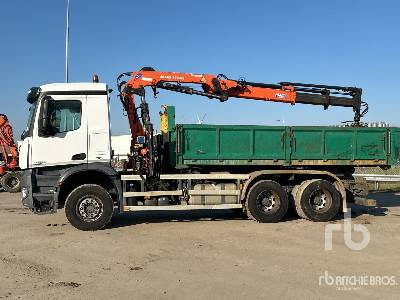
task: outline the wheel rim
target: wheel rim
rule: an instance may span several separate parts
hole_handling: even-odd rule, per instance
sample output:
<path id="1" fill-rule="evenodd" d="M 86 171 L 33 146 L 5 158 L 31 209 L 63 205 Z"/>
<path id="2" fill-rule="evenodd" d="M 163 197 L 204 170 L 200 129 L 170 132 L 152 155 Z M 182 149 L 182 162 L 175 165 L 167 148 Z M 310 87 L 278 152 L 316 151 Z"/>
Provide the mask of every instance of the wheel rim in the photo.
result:
<path id="1" fill-rule="evenodd" d="M 313 211 L 320 213 L 326 212 L 330 207 L 332 204 L 332 196 L 331 194 L 328 190 L 324 189 L 320 189 L 315 191 L 310 195 L 309 201 L 310 207 L 311 207 Z"/>
<path id="2" fill-rule="evenodd" d="M 88 222 L 93 222 L 99 219 L 101 216 L 103 212 L 103 207 L 101 203 L 97 197 L 93 196 L 87 196 L 85 197 L 80 199 L 77 204 L 76 208 L 76 212 L 77 214 L 83 221 Z"/>
<path id="3" fill-rule="evenodd" d="M 6 180 L 5 185 L 6 183 L 7 188 L 12 189 L 16 187 L 17 185 L 18 187 L 19 182 L 18 178 L 14 177 L 10 177 L 10 178 Z"/>
<path id="4" fill-rule="evenodd" d="M 257 206 L 259 210 L 265 214 L 270 214 L 275 212 L 279 208 L 280 204 L 280 198 L 277 193 L 274 192 L 269 190 L 267 190 L 260 193 L 259 193 L 256 199 Z"/>

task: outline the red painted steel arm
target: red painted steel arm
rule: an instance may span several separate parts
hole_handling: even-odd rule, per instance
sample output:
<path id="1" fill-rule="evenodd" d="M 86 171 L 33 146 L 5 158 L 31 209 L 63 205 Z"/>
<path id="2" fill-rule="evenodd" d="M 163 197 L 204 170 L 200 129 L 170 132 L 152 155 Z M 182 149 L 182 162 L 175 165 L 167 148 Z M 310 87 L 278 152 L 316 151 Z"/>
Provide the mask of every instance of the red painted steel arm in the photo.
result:
<path id="1" fill-rule="evenodd" d="M 156 87 L 169 89 L 167 83 L 172 82 L 180 84 L 185 83 L 194 84 L 198 84 L 202 86 L 203 91 L 211 96 L 212 95 L 230 98 L 231 97 L 257 100 L 281 102 L 294 104 L 296 99 L 296 93 L 292 86 L 282 86 L 266 87 L 252 86 L 243 82 L 243 84 L 239 81 L 229 79 L 225 77 L 206 74 L 199 74 L 183 73 L 169 72 L 147 71 L 144 70 L 132 73 L 132 78 L 127 82 L 127 87 L 135 90 L 142 89 L 146 87 Z M 222 98 L 221 100 L 227 100 Z"/>
<path id="2" fill-rule="evenodd" d="M 6 116 L 0 113 L 0 145 L 3 158 L 6 164 L 7 168 L 11 170 L 18 166 L 18 158 L 19 160 L 18 150 L 13 137 L 13 131 L 11 126 Z M 11 160 L 8 156 L 7 148 L 11 156 Z M 0 172 L 4 172 L 4 170 L 0 170 Z"/>

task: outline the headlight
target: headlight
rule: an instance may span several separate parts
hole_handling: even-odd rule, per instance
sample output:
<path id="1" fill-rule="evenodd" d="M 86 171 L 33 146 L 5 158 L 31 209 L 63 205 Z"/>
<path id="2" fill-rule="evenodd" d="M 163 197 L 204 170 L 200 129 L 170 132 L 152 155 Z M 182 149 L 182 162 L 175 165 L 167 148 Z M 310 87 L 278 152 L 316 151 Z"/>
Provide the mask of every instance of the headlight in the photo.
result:
<path id="1" fill-rule="evenodd" d="M 29 191 L 28 188 L 25 187 L 21 189 L 22 199 L 24 199 L 29 195 Z"/>

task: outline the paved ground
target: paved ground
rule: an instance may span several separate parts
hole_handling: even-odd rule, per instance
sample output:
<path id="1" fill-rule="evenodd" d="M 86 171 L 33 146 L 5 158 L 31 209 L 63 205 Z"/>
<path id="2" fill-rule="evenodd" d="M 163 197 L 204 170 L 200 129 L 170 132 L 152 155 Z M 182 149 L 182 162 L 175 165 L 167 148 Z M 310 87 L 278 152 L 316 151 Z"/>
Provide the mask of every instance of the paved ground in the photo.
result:
<path id="1" fill-rule="evenodd" d="M 261 224 L 240 218 L 233 211 L 156 213 L 144 213 L 116 215 L 110 227 L 96 232 L 80 232 L 68 224 L 62 210 L 54 215 L 34 215 L 20 206 L 19 195 L 0 192 L 0 298 L 47 299 L 143 299 L 251 299 L 261 298 L 332 299 L 337 298 L 398 299 L 400 288 L 400 195 L 388 194 L 374 194 L 370 197 L 377 199 L 381 207 L 364 213 L 359 210 L 353 216 L 353 223 L 361 224 L 369 230 L 371 239 L 367 247 L 360 251 L 349 250 L 344 243 L 343 232 L 334 233 L 332 252 L 324 250 L 325 223 L 315 223 L 291 217 L 278 224 Z M 362 286 L 360 276 L 368 276 L 369 281 L 379 276 L 375 285 Z M 346 286 L 344 277 L 338 278 L 338 284 L 332 282 L 338 276 L 351 276 Z M 354 232 L 353 241 L 361 241 L 361 232 Z M 342 224 L 344 220 L 340 218 L 330 224 Z M 394 282 L 399 285 L 387 285 Z"/>

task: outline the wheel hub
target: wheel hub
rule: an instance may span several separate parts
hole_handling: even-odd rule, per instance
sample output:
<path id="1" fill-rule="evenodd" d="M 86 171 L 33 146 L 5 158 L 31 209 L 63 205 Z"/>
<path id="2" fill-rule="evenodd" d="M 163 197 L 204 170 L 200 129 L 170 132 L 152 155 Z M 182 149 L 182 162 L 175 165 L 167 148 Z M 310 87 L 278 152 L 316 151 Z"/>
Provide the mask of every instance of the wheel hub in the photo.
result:
<path id="1" fill-rule="evenodd" d="M 325 193 L 321 191 L 322 192 L 317 193 L 314 197 L 313 202 L 313 209 L 318 210 L 322 210 L 326 205 L 327 201 L 327 197 Z"/>
<path id="2" fill-rule="evenodd" d="M 270 210 L 273 208 L 275 204 L 275 200 L 273 196 L 272 196 L 268 198 L 264 198 L 262 201 L 263 207 L 264 205 L 265 209 L 269 211 Z"/>
<path id="3" fill-rule="evenodd" d="M 102 207 L 98 201 L 95 200 L 97 199 L 91 198 L 85 198 L 79 203 L 78 208 L 78 212 L 82 219 L 86 221 L 95 221 L 101 216 L 102 212 Z"/>
<path id="4" fill-rule="evenodd" d="M 8 186 L 6 187 L 13 188 L 18 185 L 18 179 L 14 177 L 12 177 L 8 179 L 8 180 L 4 183 Z"/>
<path id="5" fill-rule="evenodd" d="M 17 184 L 17 180 L 14 178 L 13 178 L 8 181 L 8 185 L 11 187 L 13 187 Z"/>
<path id="6" fill-rule="evenodd" d="M 278 200 L 275 194 L 273 193 L 267 192 L 263 192 L 258 196 L 259 204 L 259 205 L 264 212 L 269 212 L 274 209 L 276 208 L 276 203 Z"/>

